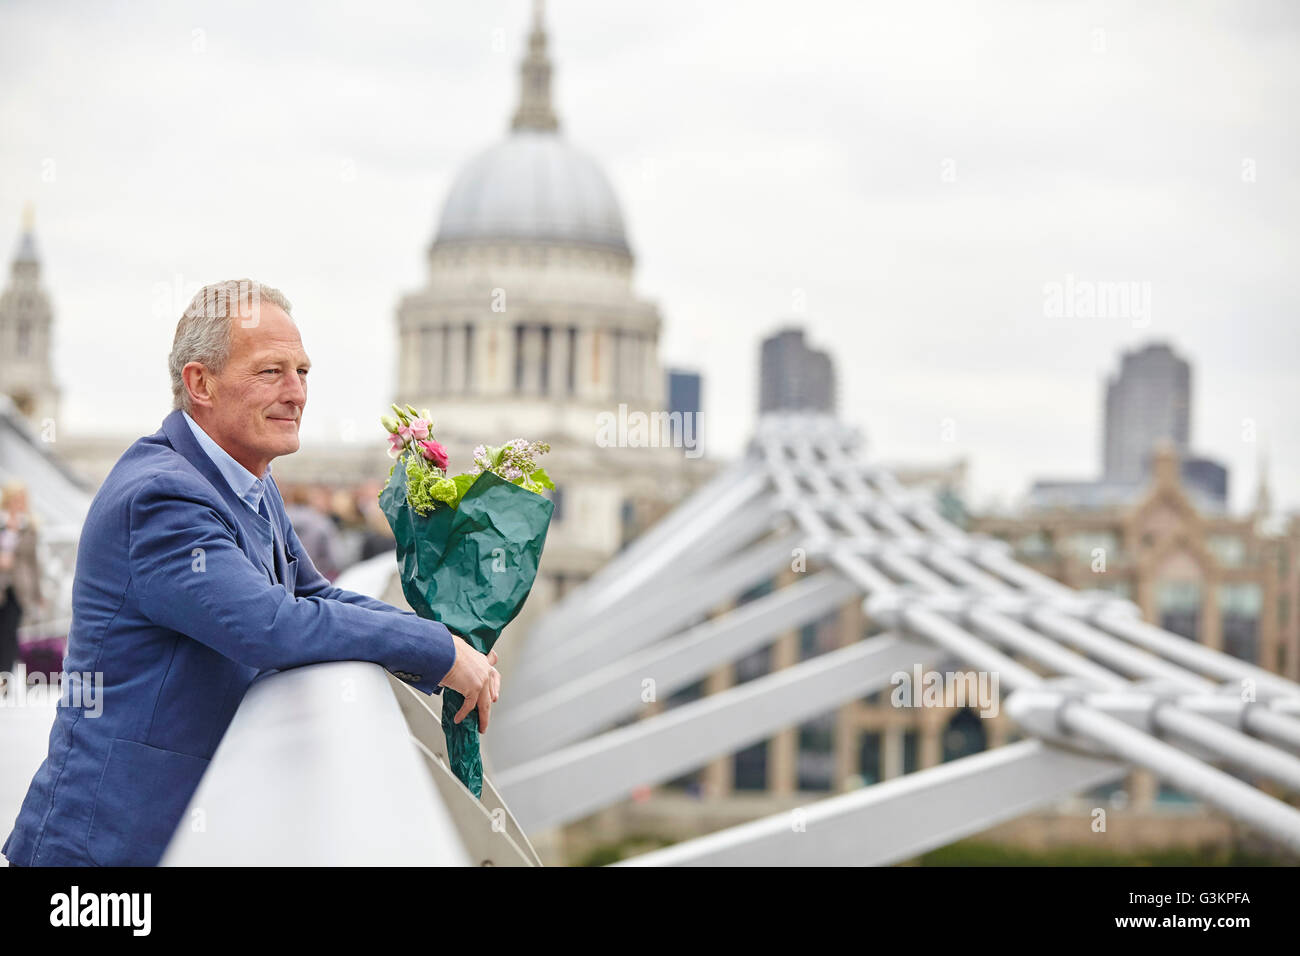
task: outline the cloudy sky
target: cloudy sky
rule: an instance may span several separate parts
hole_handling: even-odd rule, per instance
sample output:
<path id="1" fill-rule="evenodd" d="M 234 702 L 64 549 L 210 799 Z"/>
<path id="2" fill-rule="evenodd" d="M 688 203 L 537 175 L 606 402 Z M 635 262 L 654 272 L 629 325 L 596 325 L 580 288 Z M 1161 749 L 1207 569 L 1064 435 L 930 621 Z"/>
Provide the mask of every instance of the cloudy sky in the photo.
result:
<path id="1" fill-rule="evenodd" d="M 1194 363 L 1193 445 L 1231 464 L 1234 505 L 1248 504 L 1265 453 L 1277 502 L 1300 508 L 1300 330 L 1300 135 L 1300 7 L 1293 3 L 777 2 L 553 0 L 548 6 L 557 106 L 566 135 L 601 161 L 620 196 L 638 262 L 638 287 L 664 314 L 663 359 L 702 370 L 709 453 L 734 455 L 754 421 L 759 338 L 794 321 L 837 357 L 842 416 L 861 426 L 878 458 L 911 462 L 969 461 L 974 503 L 1013 502 L 1034 477 L 1092 477 L 1099 466 L 1101 386 L 1124 348 L 1164 340 Z M 170 405 L 165 360 L 176 318 L 197 283 L 250 274 L 287 291 L 315 364 L 305 439 L 335 437 L 350 419 L 366 423 L 391 397 L 396 300 L 423 281 L 424 258 L 448 185 L 466 159 L 503 136 L 517 99 L 517 71 L 530 13 L 526 0 L 342 4 L 5 2 L 0 8 L 0 242 L 15 242 L 24 202 L 36 204 L 38 239 L 57 312 L 56 372 L 64 390 L 65 431 L 151 432 Z M 1126 283 L 1140 294 L 1129 308 L 1053 311 L 1050 289 Z"/>

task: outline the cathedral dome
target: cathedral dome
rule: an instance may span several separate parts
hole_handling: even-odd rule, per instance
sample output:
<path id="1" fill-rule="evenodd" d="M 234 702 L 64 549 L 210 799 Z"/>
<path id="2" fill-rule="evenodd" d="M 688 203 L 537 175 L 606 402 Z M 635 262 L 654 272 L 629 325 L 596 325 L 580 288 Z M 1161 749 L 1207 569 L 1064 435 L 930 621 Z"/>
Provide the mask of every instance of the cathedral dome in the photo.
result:
<path id="1" fill-rule="evenodd" d="M 444 205 L 436 240 L 497 239 L 524 239 L 596 244 L 628 251 L 621 211 L 615 194 L 603 171 L 590 156 L 571 145 L 553 129 L 516 128 L 504 141 L 479 154 L 464 167 L 453 184 Z"/>
<path id="2" fill-rule="evenodd" d="M 540 0 L 536 0 L 527 53 L 520 67 L 520 100 L 507 139 L 470 160 L 454 181 L 444 205 L 435 242 L 467 240 L 530 240 L 595 245 L 630 254 L 618 201 L 609 181 L 593 159 L 567 142 L 559 133 L 559 122 L 551 103 L 551 68 Z"/>

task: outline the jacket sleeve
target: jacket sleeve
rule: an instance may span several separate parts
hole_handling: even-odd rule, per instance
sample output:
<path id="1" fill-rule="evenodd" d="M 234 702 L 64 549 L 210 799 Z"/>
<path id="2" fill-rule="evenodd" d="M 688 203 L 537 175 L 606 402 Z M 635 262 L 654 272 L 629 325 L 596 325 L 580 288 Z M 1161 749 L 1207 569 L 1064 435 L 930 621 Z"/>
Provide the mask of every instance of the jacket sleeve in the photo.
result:
<path id="1" fill-rule="evenodd" d="M 450 633 L 442 624 L 416 616 L 332 598 L 326 590 L 306 596 L 289 593 L 283 585 L 273 583 L 239 546 L 235 527 L 207 499 L 201 487 L 181 476 L 159 474 L 141 486 L 130 502 L 129 557 L 132 595 L 144 615 L 159 625 L 183 633 L 234 660 L 259 669 L 281 670 L 312 663 L 341 660 L 364 660 L 376 663 L 430 695 L 440 691 L 439 683 L 454 663 L 455 651 Z M 311 567 L 308 577 L 322 577 Z"/>

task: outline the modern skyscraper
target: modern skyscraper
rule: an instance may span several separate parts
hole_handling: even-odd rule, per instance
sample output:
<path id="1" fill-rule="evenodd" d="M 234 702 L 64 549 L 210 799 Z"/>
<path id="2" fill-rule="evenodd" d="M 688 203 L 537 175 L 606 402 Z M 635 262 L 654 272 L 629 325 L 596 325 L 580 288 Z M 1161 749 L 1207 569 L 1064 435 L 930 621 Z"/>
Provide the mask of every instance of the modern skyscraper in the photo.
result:
<path id="1" fill-rule="evenodd" d="M 1123 355 L 1119 372 L 1109 380 L 1106 387 L 1103 474 L 1106 481 L 1139 481 L 1148 474 L 1148 461 L 1157 442 L 1163 439 L 1171 441 L 1179 455 L 1187 455 L 1190 439 L 1191 367 L 1166 344 L 1154 343 Z"/>
<path id="2" fill-rule="evenodd" d="M 1154 343 L 1122 355 L 1119 372 L 1106 382 L 1102 478 L 1094 481 L 1037 480 L 1024 503 L 1030 511 L 1051 510 L 1092 511 L 1125 506 L 1138 499 L 1151 485 L 1156 447 L 1168 443 L 1184 489 L 1199 509 L 1219 514 L 1227 509 L 1229 471 L 1220 461 L 1190 452 L 1191 366 L 1166 344 Z"/>
<path id="3" fill-rule="evenodd" d="M 701 373 L 679 369 L 669 369 L 667 375 L 668 408 L 670 415 L 670 425 L 673 430 L 674 444 L 680 444 L 683 437 L 680 430 L 684 428 L 698 439 L 699 419 L 701 407 Z"/>
<path id="4" fill-rule="evenodd" d="M 803 330 L 798 328 L 781 329 L 762 341 L 761 350 L 759 412 L 814 411 L 833 414 L 836 410 L 836 391 L 834 366 L 828 353 L 809 348 L 805 343 Z"/>

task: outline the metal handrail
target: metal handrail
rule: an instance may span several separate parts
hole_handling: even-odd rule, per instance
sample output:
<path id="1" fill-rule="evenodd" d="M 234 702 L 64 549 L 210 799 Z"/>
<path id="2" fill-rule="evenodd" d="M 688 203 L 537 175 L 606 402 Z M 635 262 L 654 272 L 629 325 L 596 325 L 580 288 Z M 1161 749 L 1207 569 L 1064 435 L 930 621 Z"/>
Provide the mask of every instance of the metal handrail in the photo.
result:
<path id="1" fill-rule="evenodd" d="M 441 701 L 402 682 L 376 664 L 357 660 L 316 664 L 268 674 L 250 686 L 202 778 L 161 861 L 162 865 L 447 865 L 540 866 L 542 862 L 485 773 L 482 799 L 477 798 L 449 771 L 440 716 Z M 378 596 L 392 577 L 392 553 L 358 565 L 339 580 L 339 587 Z"/>
<path id="2" fill-rule="evenodd" d="M 454 779 L 433 747 L 435 730 L 414 727 L 386 671 L 373 663 L 348 661 L 317 664 L 274 673 L 255 681 L 245 696 L 199 784 L 160 863 L 165 866 L 214 865 L 541 865 L 493 789 L 486 787 L 482 803 Z"/>

